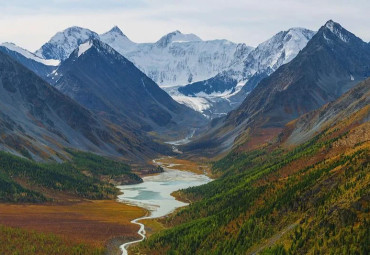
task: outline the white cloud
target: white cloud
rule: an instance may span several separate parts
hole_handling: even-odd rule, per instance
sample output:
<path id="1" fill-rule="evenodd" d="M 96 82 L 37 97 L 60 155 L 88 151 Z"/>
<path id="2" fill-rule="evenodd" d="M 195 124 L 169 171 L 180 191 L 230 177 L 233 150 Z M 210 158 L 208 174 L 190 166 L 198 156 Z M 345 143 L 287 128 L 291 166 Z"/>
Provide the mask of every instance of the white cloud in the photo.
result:
<path id="1" fill-rule="evenodd" d="M 11 41 L 31 50 L 37 49 L 55 33 L 72 25 L 76 25 L 89 28 L 99 33 L 104 32 L 116 24 L 133 40 L 139 42 L 157 41 L 164 34 L 177 29 L 183 32 L 196 34 L 205 39 L 218 39 L 223 38 L 238 42 L 243 42 L 254 46 L 281 30 L 299 26 L 316 30 L 329 19 L 337 21 L 352 32 L 366 41 L 370 41 L 370 19 L 368 13 L 370 6 L 370 1 L 366 0 L 349 1 L 341 0 L 314 0 L 310 1 L 298 0 L 266 0 L 262 1 L 242 0 L 131 0 L 41 0 L 26 1 L 22 0 L 14 0 L 10 1 L 0 1 L 0 42 Z"/>

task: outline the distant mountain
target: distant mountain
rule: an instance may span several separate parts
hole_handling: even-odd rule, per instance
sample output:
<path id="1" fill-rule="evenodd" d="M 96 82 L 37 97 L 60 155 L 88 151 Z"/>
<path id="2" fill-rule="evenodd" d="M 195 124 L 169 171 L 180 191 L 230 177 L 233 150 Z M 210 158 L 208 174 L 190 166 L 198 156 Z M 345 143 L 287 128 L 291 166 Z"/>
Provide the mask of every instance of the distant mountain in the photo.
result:
<path id="1" fill-rule="evenodd" d="M 127 38 L 123 33 L 116 28 L 100 36 L 101 40 L 111 46 L 120 53 L 131 61 L 142 71 L 158 84 L 162 87 L 169 87 L 183 85 L 212 77 L 229 66 L 234 58 L 238 48 L 243 45 L 246 51 L 253 49 L 243 44 L 236 44 L 226 40 L 220 40 L 204 41 L 194 34 L 184 34 L 179 31 L 175 31 L 164 36 L 154 43 L 134 43 Z"/>
<path id="2" fill-rule="evenodd" d="M 203 117 L 198 113 L 185 106 L 180 104 L 175 101 L 154 82 L 138 69 L 131 62 L 121 55 L 108 45 L 98 40 L 94 39 L 81 44 L 60 66 L 54 74 L 55 85 L 58 90 L 72 98 L 87 108 L 92 110 L 98 114 L 103 115 L 120 125 L 127 123 L 140 130 L 162 132 L 175 134 L 181 136 L 190 127 L 197 127 L 205 122 Z"/>
<path id="3" fill-rule="evenodd" d="M 268 142 L 288 122 L 307 112 L 314 110 L 331 101 L 336 99 L 360 81 L 370 76 L 370 46 L 335 22 L 329 20 L 315 35 L 308 43 L 306 47 L 289 63 L 282 66 L 270 76 L 261 81 L 258 85 L 246 98 L 239 108 L 229 113 L 223 121 L 219 121 L 216 127 L 200 140 L 188 147 L 192 149 L 199 149 L 212 148 L 211 151 L 222 151 L 243 141 L 249 140 L 246 146 L 253 147 L 258 139 L 260 145 L 263 141 Z"/>
<path id="4" fill-rule="evenodd" d="M 32 53 L 12 43 L 2 43 L 0 46 L 0 51 L 4 52 L 34 72 L 41 77 L 46 80 L 48 79 L 48 75 L 59 65 L 60 61 L 51 59 L 47 60 L 39 57 Z"/>
<path id="5" fill-rule="evenodd" d="M 41 48 L 35 52 L 36 55 L 42 58 L 48 59 L 52 59 L 63 60 L 67 59 L 72 52 L 81 44 L 90 39 L 99 38 L 99 35 L 92 31 L 88 29 L 75 26 L 66 29 L 63 31 L 59 32 L 55 35 L 45 44 Z"/>
<path id="6" fill-rule="evenodd" d="M 97 116 L 57 90 L 44 81 L 31 71 L 6 54 L 0 51 L 0 128 L 1 132 L 0 143 L 0 150 L 40 160 L 60 160 L 69 158 L 65 148 L 71 148 L 89 151 L 111 156 L 121 157 L 128 160 L 145 161 L 151 156 L 156 155 L 163 146 L 153 143 L 143 134 L 138 131 L 116 125 Z"/>
<path id="7" fill-rule="evenodd" d="M 174 97 L 183 95 L 187 96 L 186 101 L 191 102 L 200 98 L 208 101 L 208 108 L 203 110 L 204 113 L 213 117 L 224 115 L 231 110 L 237 107 L 262 79 L 268 76 L 280 67 L 280 66 L 289 62 L 303 49 L 315 33 L 310 30 L 302 28 L 292 28 L 288 30 L 280 32 L 251 51 L 245 51 L 242 47 L 238 52 L 228 69 L 224 70 L 212 78 L 203 81 L 197 82 L 178 88 L 178 92 L 171 91 Z"/>
<path id="8" fill-rule="evenodd" d="M 162 87 L 181 85 L 185 85 L 189 83 L 207 79 L 215 75 L 228 67 L 241 47 L 246 51 L 253 49 L 243 44 L 238 44 L 225 40 L 202 41 L 199 37 L 193 34 L 184 34 L 179 31 L 172 32 L 164 36 L 154 43 L 136 43 L 132 41 L 116 26 L 109 31 L 103 34 L 99 35 L 87 29 L 78 27 L 72 27 L 58 33 L 54 36 L 36 52 L 36 55 L 48 59 L 52 58 L 62 60 L 67 59 L 74 49 L 83 43 L 90 39 L 99 39 L 103 42 L 109 45 L 132 62 L 143 72 L 150 78 Z"/>

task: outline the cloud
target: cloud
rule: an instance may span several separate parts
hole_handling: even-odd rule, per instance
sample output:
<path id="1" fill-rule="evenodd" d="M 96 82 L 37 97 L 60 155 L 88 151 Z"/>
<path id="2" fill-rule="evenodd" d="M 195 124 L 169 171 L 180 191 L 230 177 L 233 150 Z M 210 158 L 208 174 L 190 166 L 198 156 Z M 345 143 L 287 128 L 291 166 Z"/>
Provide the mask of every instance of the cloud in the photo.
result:
<path id="1" fill-rule="evenodd" d="M 341 0 L 265 0 L 261 1 L 243 0 L 118 0 L 35 0 L 31 1 L 17 0 L 10 1 L 0 1 L 0 41 L 11 41 L 31 50 L 37 49 L 55 33 L 72 25 L 76 25 L 89 28 L 99 33 L 104 32 L 115 25 L 121 27 L 125 34 L 135 41 L 140 42 L 156 41 L 164 34 L 178 29 L 183 32 L 196 34 L 205 39 L 227 39 L 237 42 L 243 42 L 253 46 L 267 39 L 279 31 L 298 26 L 316 30 L 329 19 L 333 19 L 366 41 L 370 41 L 370 19 L 367 11 L 370 7 L 370 1 L 366 0 L 349 1 Z"/>

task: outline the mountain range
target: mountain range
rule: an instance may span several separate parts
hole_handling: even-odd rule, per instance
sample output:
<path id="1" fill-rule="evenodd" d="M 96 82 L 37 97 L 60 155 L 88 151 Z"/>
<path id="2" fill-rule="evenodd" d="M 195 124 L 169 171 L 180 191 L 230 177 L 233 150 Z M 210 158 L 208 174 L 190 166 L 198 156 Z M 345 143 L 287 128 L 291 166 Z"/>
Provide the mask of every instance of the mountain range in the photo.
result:
<path id="1" fill-rule="evenodd" d="M 303 28 L 294 28 L 280 32 L 254 49 L 253 47 L 224 40 L 218 40 L 204 41 L 194 34 L 184 34 L 179 31 L 175 31 L 164 36 L 154 43 L 136 43 L 130 40 L 116 25 L 109 31 L 100 35 L 88 29 L 77 27 L 71 27 L 57 33 L 35 53 L 27 52 L 23 54 L 26 58 L 30 55 L 42 60 L 55 63 L 66 60 L 73 51 L 81 44 L 90 39 L 98 39 L 110 46 L 133 63 L 138 68 L 180 103 L 184 104 L 210 118 L 219 117 L 236 108 L 261 79 L 269 75 L 281 65 L 286 63 L 293 59 L 306 44 L 309 39 L 313 36 L 314 32 Z M 49 74 L 56 69 L 48 66 L 44 67 L 37 63 L 25 63 L 29 60 L 22 60 L 30 69 L 37 73 L 44 79 L 50 82 L 54 78 Z M 20 47 L 14 45 L 7 47 L 10 52 L 20 52 Z"/>
<path id="2" fill-rule="evenodd" d="M 172 32 L 164 36 L 154 43 L 136 43 L 132 41 L 116 26 L 109 31 L 103 34 L 99 35 L 91 30 L 79 27 L 71 27 L 55 35 L 35 53 L 39 57 L 47 59 L 56 59 L 63 60 L 67 59 L 74 49 L 87 40 L 92 39 L 98 39 L 109 45 L 132 62 L 143 72 L 160 86 L 165 87 L 177 85 L 185 85 L 189 83 L 206 79 L 215 75 L 219 72 L 228 67 L 240 47 L 250 51 L 253 47 L 248 47 L 242 44 L 238 44 L 225 40 L 220 40 L 204 41 L 194 34 L 184 34 L 179 31 Z"/>

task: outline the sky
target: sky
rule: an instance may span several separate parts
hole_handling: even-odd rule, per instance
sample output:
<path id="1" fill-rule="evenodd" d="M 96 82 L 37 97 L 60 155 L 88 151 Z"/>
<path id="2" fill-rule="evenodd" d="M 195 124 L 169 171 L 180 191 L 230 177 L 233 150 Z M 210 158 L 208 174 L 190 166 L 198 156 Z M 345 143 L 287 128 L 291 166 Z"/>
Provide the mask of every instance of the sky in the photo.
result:
<path id="1" fill-rule="evenodd" d="M 39 48 L 57 32 L 71 26 L 79 26 L 88 28 L 98 33 L 106 32 L 116 24 L 132 40 L 136 42 L 154 42 L 167 33 L 178 30 L 184 33 L 194 33 L 204 40 L 219 39 L 227 39 L 239 43 L 245 43 L 251 46 L 256 46 L 280 31 L 295 27 L 303 27 L 317 31 L 327 20 L 332 19 L 365 41 L 370 42 L 370 0 L 222 0 L 10 0 L 0 0 L 0 42 L 12 42 L 26 49 L 33 51 Z"/>

